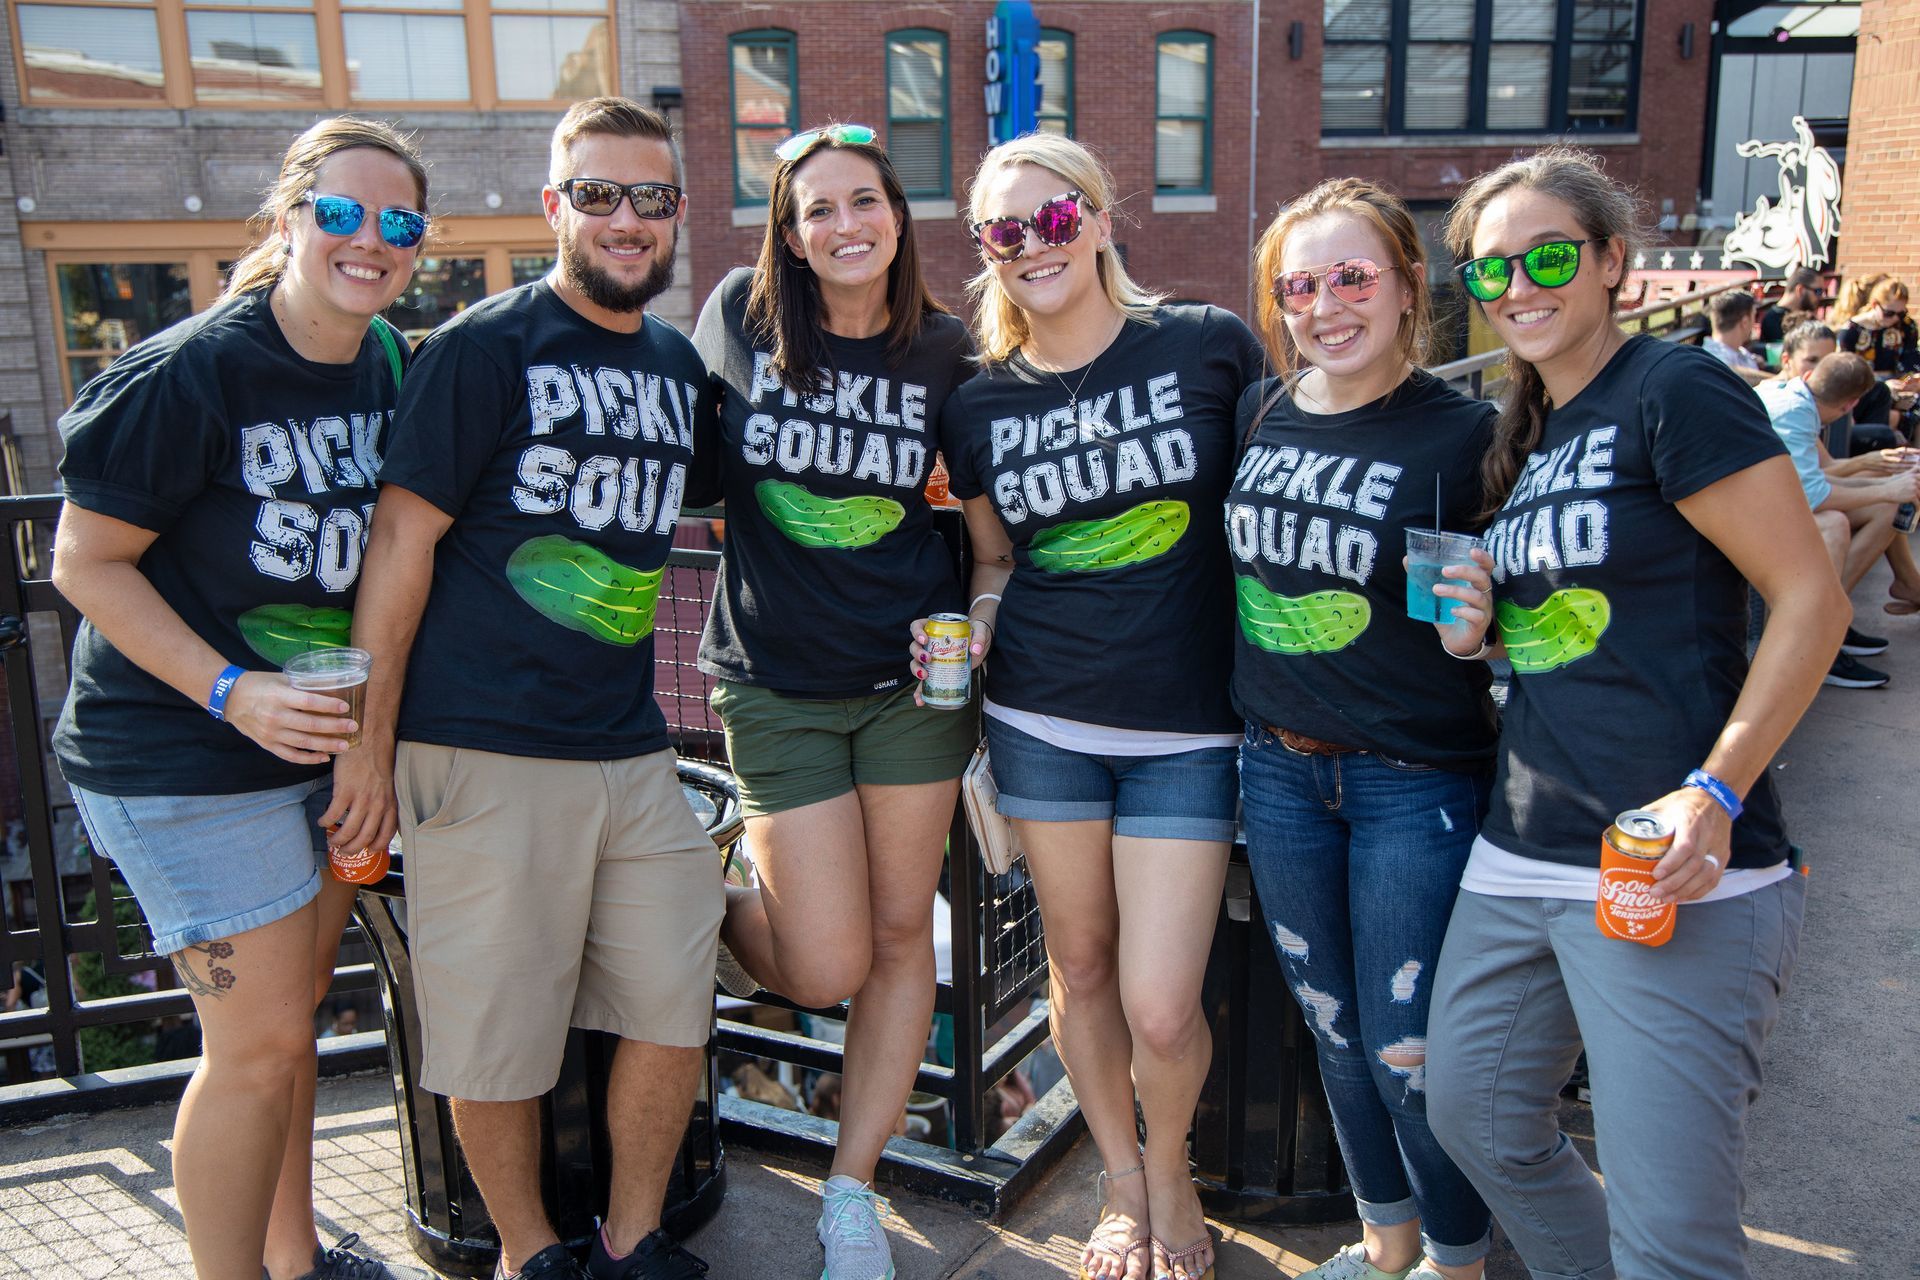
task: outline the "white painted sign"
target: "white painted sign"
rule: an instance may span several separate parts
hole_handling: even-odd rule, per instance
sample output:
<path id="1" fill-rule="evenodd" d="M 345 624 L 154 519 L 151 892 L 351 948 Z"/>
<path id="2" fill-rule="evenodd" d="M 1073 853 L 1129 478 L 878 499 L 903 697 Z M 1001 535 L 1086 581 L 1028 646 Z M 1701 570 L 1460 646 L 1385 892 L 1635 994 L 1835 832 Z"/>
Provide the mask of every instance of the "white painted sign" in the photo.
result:
<path id="1" fill-rule="evenodd" d="M 1749 264 L 1765 274 L 1783 274 L 1799 267 L 1822 267 L 1833 260 L 1833 246 L 1840 222 L 1841 187 L 1839 169 L 1829 152 L 1815 144 L 1806 118 L 1797 114 L 1792 121 L 1797 138 L 1786 142 L 1745 141 L 1736 148 L 1738 154 L 1748 158 L 1775 157 L 1779 163 L 1777 204 L 1762 195 L 1753 211 L 1739 215 L 1721 247 L 1722 265 Z"/>

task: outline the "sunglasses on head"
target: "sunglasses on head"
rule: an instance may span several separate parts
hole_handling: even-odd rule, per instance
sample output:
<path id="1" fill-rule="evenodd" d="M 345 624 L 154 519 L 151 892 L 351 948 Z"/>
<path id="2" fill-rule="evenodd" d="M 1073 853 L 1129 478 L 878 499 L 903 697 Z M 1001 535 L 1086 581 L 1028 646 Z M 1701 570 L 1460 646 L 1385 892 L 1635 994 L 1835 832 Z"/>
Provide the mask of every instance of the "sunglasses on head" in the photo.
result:
<path id="1" fill-rule="evenodd" d="M 683 193 L 681 188 L 667 183 L 648 182 L 627 184 L 591 177 L 577 177 L 561 181 L 555 188 L 566 195 L 574 210 L 591 216 L 610 217 L 617 212 L 623 200 L 630 202 L 636 217 L 649 220 L 670 219 L 678 212 Z"/>
<path id="2" fill-rule="evenodd" d="M 362 203 L 345 196 L 316 194 L 309 191 L 302 201 L 311 205 L 317 229 L 328 235 L 346 237 L 357 233 L 365 220 L 367 209 Z M 380 236 L 390 246 L 403 249 L 417 246 L 424 236 L 428 222 L 427 214 L 400 207 L 386 207 L 377 211 Z"/>
<path id="3" fill-rule="evenodd" d="M 848 145 L 864 145 L 873 143 L 877 136 L 876 131 L 868 126 L 856 124 L 839 124 L 802 132 L 791 136 L 776 147 L 774 153 L 777 159 L 783 162 L 793 161 L 822 139 Z"/>
<path id="4" fill-rule="evenodd" d="M 1377 294 L 1382 274 L 1395 268 L 1380 266 L 1367 258 L 1354 258 L 1333 263 L 1319 271 L 1299 270 L 1283 272 L 1275 277 L 1272 288 L 1275 301 L 1289 314 L 1300 315 L 1312 309 L 1318 296 L 1320 282 L 1324 280 L 1327 288 L 1337 300 L 1351 304 L 1363 304 Z"/>
<path id="5" fill-rule="evenodd" d="M 1042 245 L 1059 247 L 1073 242 L 1080 233 L 1082 225 L 1080 202 L 1084 197 L 1078 190 L 1072 190 L 1049 199 L 1036 208 L 1031 219 L 1008 217 L 988 219 L 971 224 L 969 231 L 986 254 L 1003 263 L 1010 263 L 1022 257 L 1026 247 L 1026 236 L 1029 229 Z"/>
<path id="6" fill-rule="evenodd" d="M 1606 243 L 1605 238 L 1590 238 L 1585 240 L 1552 241 L 1535 246 L 1520 254 L 1476 258 L 1456 268 L 1465 286 L 1473 297 L 1483 302 L 1494 301 L 1504 295 L 1512 281 L 1514 264 L 1518 263 L 1529 279 L 1537 286 L 1552 289 L 1562 287 L 1572 280 L 1579 270 L 1581 245 Z"/>

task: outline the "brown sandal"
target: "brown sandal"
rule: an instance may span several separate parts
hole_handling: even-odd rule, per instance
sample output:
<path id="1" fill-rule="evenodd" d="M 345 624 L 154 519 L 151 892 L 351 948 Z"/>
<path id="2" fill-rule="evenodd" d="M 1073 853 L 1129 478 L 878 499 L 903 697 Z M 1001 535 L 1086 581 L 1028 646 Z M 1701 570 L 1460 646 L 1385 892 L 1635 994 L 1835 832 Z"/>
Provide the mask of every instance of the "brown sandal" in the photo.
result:
<path id="1" fill-rule="evenodd" d="M 1179 1280 L 1171 1269 L 1177 1265 L 1185 1268 L 1201 1254 L 1214 1248 L 1214 1239 L 1209 1231 L 1195 1242 L 1178 1249 L 1171 1248 L 1155 1236 L 1150 1239 L 1157 1255 L 1164 1255 L 1166 1269 L 1157 1273 L 1155 1280 Z M 1214 1280 L 1215 1267 L 1210 1263 L 1198 1276 L 1189 1273 L 1185 1280 Z"/>
<path id="2" fill-rule="evenodd" d="M 1116 1179 L 1145 1173 L 1143 1164 L 1117 1174 L 1108 1174 L 1104 1169 L 1097 1175 L 1096 1186 L 1100 1207 L 1100 1217 L 1086 1247 L 1087 1251 L 1119 1262 L 1123 1277 L 1129 1268 L 1132 1254 L 1142 1247 L 1152 1248 L 1151 1235 L 1128 1241 L 1124 1248 L 1117 1248 L 1099 1236 L 1100 1227 L 1108 1220 L 1106 1187 Z M 1096 1280 L 1084 1260 L 1079 1269 L 1079 1280 Z M 1151 1253 L 1148 1267 L 1151 1271 Z"/>

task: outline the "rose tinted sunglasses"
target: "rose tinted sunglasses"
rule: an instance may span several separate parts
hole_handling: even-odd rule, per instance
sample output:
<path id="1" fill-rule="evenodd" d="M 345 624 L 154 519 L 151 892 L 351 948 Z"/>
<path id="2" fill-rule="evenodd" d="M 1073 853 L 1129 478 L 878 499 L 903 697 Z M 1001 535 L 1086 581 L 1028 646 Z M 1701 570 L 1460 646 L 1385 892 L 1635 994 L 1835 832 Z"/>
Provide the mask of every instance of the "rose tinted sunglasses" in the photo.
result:
<path id="1" fill-rule="evenodd" d="M 303 201 L 312 206 L 316 226 L 324 234 L 347 238 L 357 233 L 365 220 L 367 210 L 363 204 L 345 196 L 316 194 L 309 191 Z M 390 246 L 403 249 L 417 246 L 424 237 L 428 221 L 428 215 L 414 210 L 398 207 L 385 207 L 377 213 L 380 236 Z"/>
<path id="2" fill-rule="evenodd" d="M 802 132 L 791 136 L 776 147 L 774 154 L 779 161 L 793 161 L 820 140 L 825 139 L 844 145 L 866 145 L 874 142 L 877 135 L 873 127 L 857 124 L 839 124 Z"/>
<path id="3" fill-rule="evenodd" d="M 1606 243 L 1601 237 L 1579 241 L 1553 241 L 1537 245 L 1520 254 L 1476 258 L 1457 268 L 1464 285 L 1473 297 L 1483 302 L 1491 302 L 1503 296 L 1512 282 L 1514 264 L 1518 264 L 1532 282 L 1541 288 L 1556 289 L 1569 283 L 1579 271 L 1582 244 Z"/>
<path id="4" fill-rule="evenodd" d="M 1072 190 L 1044 201 L 1035 211 L 1031 219 L 1004 217 L 984 220 L 971 224 L 969 229 L 983 251 L 999 262 L 1010 263 L 1022 257 L 1026 248 L 1026 235 L 1029 229 L 1043 246 L 1061 247 L 1072 242 L 1080 235 L 1082 224 L 1080 204 L 1082 193 Z"/>
<path id="5" fill-rule="evenodd" d="M 680 187 L 664 183 L 621 184 L 610 180 L 588 177 L 576 177 L 557 183 L 555 188 L 566 195 L 575 210 L 595 217 L 610 217 L 617 212 L 623 199 L 631 203 L 636 217 L 649 220 L 671 219 L 678 211 L 683 193 Z"/>
<path id="6" fill-rule="evenodd" d="M 1328 289 L 1336 299 L 1351 304 L 1363 304 L 1378 292 L 1381 275 L 1393 267 L 1382 267 L 1366 257 L 1334 262 L 1318 272 L 1303 270 L 1281 272 L 1273 281 L 1273 297 L 1288 314 L 1300 315 L 1312 309 L 1318 296 L 1320 282 L 1324 280 Z"/>

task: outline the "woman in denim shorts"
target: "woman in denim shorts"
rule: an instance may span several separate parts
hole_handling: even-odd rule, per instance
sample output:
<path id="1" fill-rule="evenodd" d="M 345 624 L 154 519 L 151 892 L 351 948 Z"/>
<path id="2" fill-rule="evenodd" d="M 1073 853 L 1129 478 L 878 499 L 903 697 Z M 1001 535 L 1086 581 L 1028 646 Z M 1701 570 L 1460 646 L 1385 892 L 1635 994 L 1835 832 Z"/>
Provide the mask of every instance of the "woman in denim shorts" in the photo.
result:
<path id="1" fill-rule="evenodd" d="M 1425 1118 L 1425 1068 L 1429 1001 L 1442 942 L 1490 780 L 1495 731 L 1488 666 L 1457 637 L 1443 650 L 1429 620 L 1486 605 L 1409 594 L 1404 528 L 1474 531 L 1487 520 L 1479 467 L 1491 437 L 1493 406 L 1466 398 L 1422 370 L 1431 320 L 1418 229 L 1403 202 L 1374 184 L 1348 178 L 1327 181 L 1284 208 L 1262 237 L 1256 258 L 1261 329 L 1284 376 L 1249 390 L 1241 405 L 1242 458 L 1225 509 L 1238 590 L 1234 699 L 1247 721 L 1240 763 L 1248 856 L 1277 958 L 1315 1036 L 1321 1076 L 1365 1237 L 1306 1274 L 1320 1280 L 1471 1280 L 1482 1273 L 1491 1220 L 1484 1202 L 1435 1140 Z"/>
<path id="2" fill-rule="evenodd" d="M 66 448 L 53 580 L 83 616 L 54 747 L 95 850 L 113 860 L 194 1002 L 205 1048 L 176 1116 L 173 1173 L 198 1274 L 377 1278 L 390 1273 L 378 1260 L 317 1244 L 311 1193 L 315 1005 L 326 993 L 354 889 L 326 874 L 326 827 L 348 815 L 329 811 L 329 763 L 355 729 L 340 698 L 294 690 L 277 670 L 297 651 L 345 644 L 385 430 L 396 401 L 406 342 L 376 317 L 409 282 L 425 230 L 426 170 L 411 145 L 386 124 L 345 118 L 320 121 L 292 143 L 260 214 L 264 238 L 235 264 L 225 294 L 210 310 L 137 344 L 86 385 L 60 424 Z"/>
<path id="3" fill-rule="evenodd" d="M 1230 576 L 1218 511 L 1232 472 L 1234 403 L 1265 366 L 1257 338 L 1232 314 L 1210 307 L 1169 306 L 1130 280 L 1114 244 L 1112 181 L 1088 149 L 1044 133 L 1006 143 L 987 154 L 970 195 L 983 265 L 972 283 L 983 371 L 947 402 L 940 442 L 965 510 L 976 563 L 971 592 L 974 652 L 987 651 L 987 736 L 1001 803 L 1026 851 L 1046 929 L 1054 1039 L 1102 1157 L 1108 1203 L 1081 1256 L 1082 1274 L 1106 1280 L 1163 1273 L 1189 1280 L 1211 1273 L 1212 1245 L 1191 1179 L 1186 1140 L 1211 1048 L 1198 998 L 1235 828 L 1237 721 L 1226 693 L 1231 651 Z M 1148 1136 L 1142 1153 L 1135 1124 L 1136 1089 Z"/>
<path id="4" fill-rule="evenodd" d="M 974 715 L 918 708 L 898 640 L 911 618 L 963 605 L 952 558 L 923 495 L 934 460 L 933 426 L 950 391 L 971 374 L 966 328 L 925 289 L 907 197 L 871 127 L 833 124 L 796 135 L 779 146 L 759 264 L 727 275 L 707 301 L 694 336 L 720 393 L 719 439 L 698 442 L 690 506 L 726 499 L 726 552 L 698 663 L 718 681 L 712 696 L 739 784 L 759 886 L 731 888 L 722 932 L 721 983 L 737 996 L 765 987 L 810 1008 L 849 1000 L 844 1096 L 819 1223 L 827 1280 L 884 1280 L 894 1269 L 871 1183 L 884 1146 L 901 1117 L 928 1039 L 936 988 L 932 909 L 961 774 L 978 740 Z"/>

